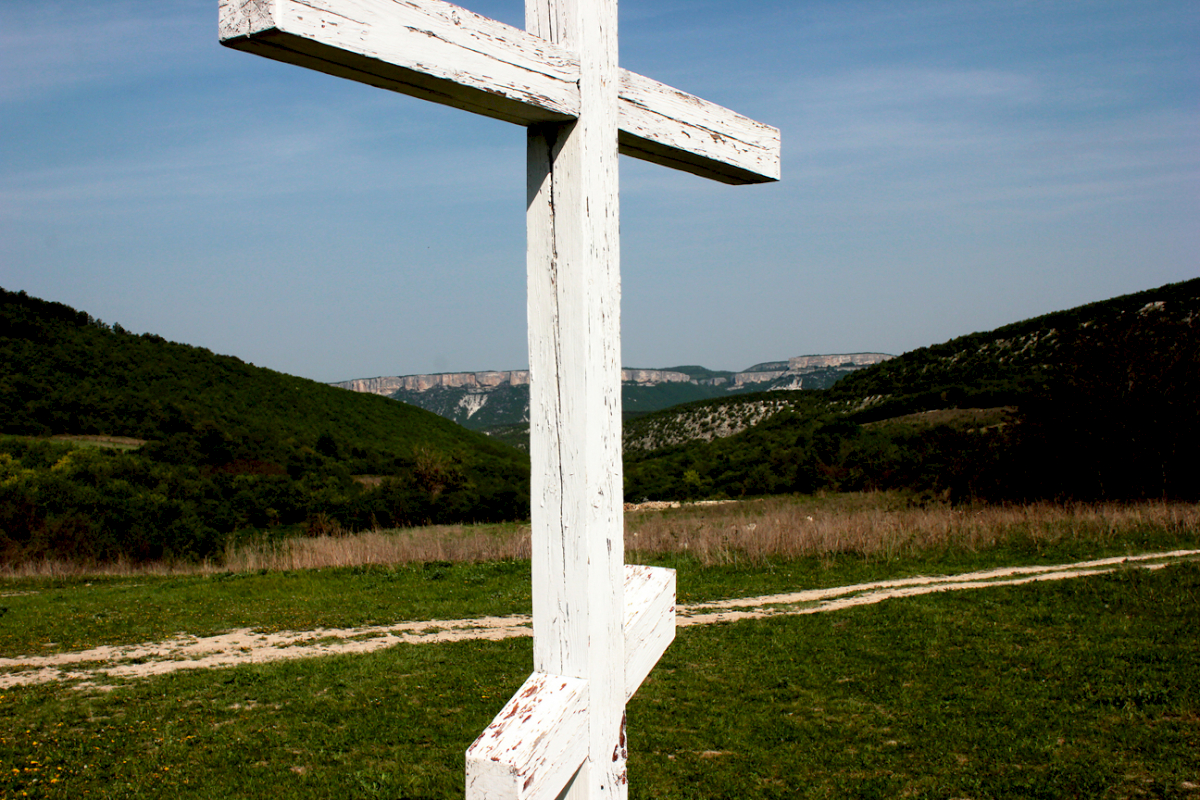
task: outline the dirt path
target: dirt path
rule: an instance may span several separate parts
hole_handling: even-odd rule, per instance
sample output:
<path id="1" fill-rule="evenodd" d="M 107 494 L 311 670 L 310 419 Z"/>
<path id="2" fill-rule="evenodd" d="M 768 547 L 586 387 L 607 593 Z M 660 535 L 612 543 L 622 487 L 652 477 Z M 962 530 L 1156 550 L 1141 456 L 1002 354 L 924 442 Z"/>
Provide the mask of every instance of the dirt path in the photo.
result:
<path id="1" fill-rule="evenodd" d="M 108 681 L 151 676 L 186 669 L 206 669 L 346 653 L 366 653 L 400 644 L 436 643 L 474 639 L 496 640 L 531 635 L 531 619 L 526 616 L 449 620 L 431 620 L 370 627 L 263 633 L 240 629 L 209 637 L 180 636 L 163 642 L 121 646 L 107 646 L 46 656 L 22 656 L 0 659 L 0 689 L 58 681 L 77 681 L 80 688 L 103 688 Z M 918 577 L 799 592 L 678 606 L 677 627 L 788 615 L 814 614 L 914 595 L 1082 577 L 1112 572 L 1123 567 L 1155 569 L 1185 560 L 1200 558 L 1200 550 L 1184 550 L 1049 566 L 1004 568 L 948 576 Z"/>

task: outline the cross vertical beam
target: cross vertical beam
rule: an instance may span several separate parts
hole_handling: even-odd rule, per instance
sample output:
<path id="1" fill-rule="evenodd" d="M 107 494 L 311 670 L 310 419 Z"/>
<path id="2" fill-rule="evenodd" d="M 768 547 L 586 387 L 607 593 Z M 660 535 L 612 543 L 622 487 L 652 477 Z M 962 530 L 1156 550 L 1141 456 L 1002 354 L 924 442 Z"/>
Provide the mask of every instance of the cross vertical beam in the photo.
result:
<path id="1" fill-rule="evenodd" d="M 506 26 L 441 0 L 219 0 L 221 41 L 229 47 L 528 126 L 527 250 L 531 409 L 532 561 L 535 671 L 466 752 L 467 796 L 470 800 L 619 800 L 627 796 L 624 706 L 674 637 L 675 579 L 673 570 L 623 565 L 618 152 L 728 183 L 756 183 L 779 179 L 779 130 L 617 67 L 617 0 L 526 0 L 527 31 Z"/>
<path id="2" fill-rule="evenodd" d="M 623 486 L 621 456 L 621 401 L 618 158 L 618 92 L 620 84 L 616 46 L 617 0 L 526 0 L 526 30 L 580 55 L 580 109 L 575 122 L 537 124 L 528 129 L 527 262 L 531 388 L 530 427 L 533 602 L 535 671 L 587 680 L 588 757 L 564 796 L 576 800 L 625 797 L 623 574 Z"/>

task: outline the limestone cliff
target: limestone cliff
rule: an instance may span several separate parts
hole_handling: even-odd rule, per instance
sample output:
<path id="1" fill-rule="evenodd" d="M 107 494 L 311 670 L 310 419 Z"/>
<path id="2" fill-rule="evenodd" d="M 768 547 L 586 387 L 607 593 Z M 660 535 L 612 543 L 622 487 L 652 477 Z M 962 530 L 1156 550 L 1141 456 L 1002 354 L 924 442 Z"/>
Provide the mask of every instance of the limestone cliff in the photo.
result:
<path id="1" fill-rule="evenodd" d="M 413 392 L 423 392 L 438 388 L 490 389 L 506 385 L 511 386 L 526 385 L 530 382 L 528 370 L 520 371 L 496 371 L 395 376 L 351 380 L 330 384 L 336 387 L 361 392 L 386 395 L 391 395 L 398 391 Z"/>
<path id="2" fill-rule="evenodd" d="M 489 390 L 502 386 L 523 386 L 529 384 L 529 372 L 525 370 L 515 371 L 496 371 L 428 374 L 357 379 L 333 383 L 335 387 L 348 389 L 352 391 L 386 395 L 391 395 L 398 391 L 411 392 L 425 392 L 436 388 L 473 389 Z M 623 369 L 622 382 L 645 386 L 651 386 L 663 383 L 684 383 L 695 382 L 687 374 L 663 370 L 643 369 Z"/>
<path id="3" fill-rule="evenodd" d="M 895 356 L 882 353 L 856 353 L 852 354 L 826 355 L 814 355 L 793 357 L 788 360 L 788 371 L 793 372 L 832 367 L 855 367 L 860 368 L 889 360 Z"/>
<path id="4" fill-rule="evenodd" d="M 675 370 L 626 368 L 622 370 L 624 410 L 628 413 L 644 413 L 688 402 L 750 392 L 826 388 L 846 373 L 892 357 L 881 353 L 859 353 L 855 354 L 802 356 L 783 361 L 763 362 L 741 372 L 711 377 L 711 371 L 697 368 L 710 376 L 697 377 Z M 528 422 L 529 371 L 517 370 L 390 376 L 350 380 L 331 384 L 339 388 L 382 395 L 422 407 L 474 429 L 485 429 Z"/>

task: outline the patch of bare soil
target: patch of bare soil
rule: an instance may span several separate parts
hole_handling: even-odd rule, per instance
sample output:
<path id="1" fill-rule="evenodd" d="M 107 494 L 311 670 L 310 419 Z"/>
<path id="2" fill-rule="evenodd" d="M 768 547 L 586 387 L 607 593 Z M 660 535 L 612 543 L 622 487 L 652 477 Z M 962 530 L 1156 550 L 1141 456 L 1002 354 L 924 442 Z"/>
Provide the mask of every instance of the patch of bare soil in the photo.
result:
<path id="1" fill-rule="evenodd" d="M 693 507 L 700 507 L 737 504 L 742 501 L 734 500 L 699 500 L 686 502 L 676 501 L 646 501 L 639 503 L 624 503 L 624 511 L 639 511 L 673 509 L 677 509 L 684 506 Z"/>
<path id="2" fill-rule="evenodd" d="M 186 669 L 207 669 L 337 654 L 366 653 L 400 644 L 431 644 L 472 639 L 496 640 L 532 634 L 531 618 L 519 615 L 508 617 L 407 622 L 371 627 L 261 633 L 245 628 L 205 638 L 182 635 L 163 642 L 103 647 L 45 656 L 31 655 L 0 659 L 0 689 L 58 681 L 77 682 L 79 688 L 107 689 L 113 680 L 141 678 Z M 1128 567 L 1155 569 L 1200 556 L 1200 550 L 1184 550 L 1049 566 L 1004 568 L 947 576 L 917 577 L 681 606 L 677 607 L 677 627 L 786 615 L 814 614 L 923 594 L 1068 579 L 1111 572 Z"/>
<path id="3" fill-rule="evenodd" d="M 75 442 L 107 447 L 126 448 L 138 448 L 146 444 L 146 440 L 128 437 L 99 435 L 81 435 L 61 434 L 52 436 L 51 440 Z"/>

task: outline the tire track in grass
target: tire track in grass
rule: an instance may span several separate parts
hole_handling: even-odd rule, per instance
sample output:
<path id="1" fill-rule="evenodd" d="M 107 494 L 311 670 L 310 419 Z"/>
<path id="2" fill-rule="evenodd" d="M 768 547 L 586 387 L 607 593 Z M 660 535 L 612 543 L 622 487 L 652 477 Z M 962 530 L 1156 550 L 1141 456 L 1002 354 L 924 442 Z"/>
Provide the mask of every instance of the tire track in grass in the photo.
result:
<path id="1" fill-rule="evenodd" d="M 0 689 L 54 682 L 75 682 L 77 688 L 108 689 L 114 680 L 142 678 L 187 669 L 209 669 L 338 654 L 366 653 L 401 644 L 425 644 L 469 640 L 495 640 L 532 635 L 532 623 L 527 615 L 470 619 L 417 621 L 367 627 L 260 633 L 246 627 L 210 637 L 179 636 L 162 642 L 120 646 L 105 646 L 53 655 L 0 658 Z M 822 613 L 893 599 L 940 592 L 1026 584 L 1109 573 L 1124 568 L 1158 569 L 1176 563 L 1200 558 L 1200 550 L 1181 550 L 1055 565 L 999 568 L 955 575 L 913 577 L 797 592 L 684 605 L 677 608 L 677 628 L 778 616 Z"/>
<path id="2" fill-rule="evenodd" d="M 881 602 L 885 600 L 941 592 L 1018 585 L 1042 581 L 1061 580 L 1113 572 L 1123 567 L 1155 569 L 1200 557 L 1200 550 L 1181 550 L 1169 552 L 1110 558 L 1059 565 L 999 568 L 956 575 L 898 579 L 791 593 L 702 603 L 678 608 L 677 627 L 786 615 L 799 615 L 826 612 Z"/>

